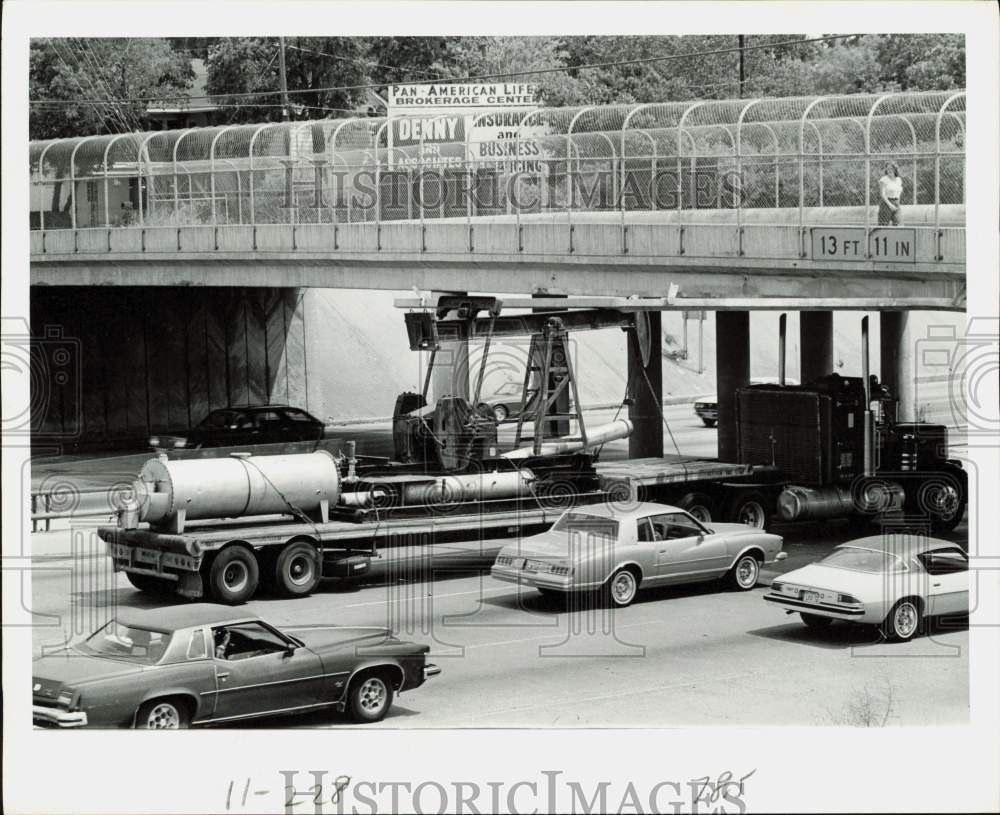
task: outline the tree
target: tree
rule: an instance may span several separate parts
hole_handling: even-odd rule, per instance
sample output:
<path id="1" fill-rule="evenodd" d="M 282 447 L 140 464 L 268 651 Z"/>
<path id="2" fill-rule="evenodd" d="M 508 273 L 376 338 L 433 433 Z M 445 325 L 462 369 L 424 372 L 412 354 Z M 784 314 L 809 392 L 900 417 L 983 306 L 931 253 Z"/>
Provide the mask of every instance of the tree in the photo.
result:
<path id="1" fill-rule="evenodd" d="M 882 80 L 904 90 L 939 90 L 965 87 L 965 49 L 964 34 L 911 34 L 907 35 L 886 35 L 875 38 L 878 63 L 882 66 Z"/>
<path id="2" fill-rule="evenodd" d="M 144 129 L 143 118 L 149 99 L 166 100 L 175 99 L 191 86 L 194 75 L 188 56 L 175 50 L 166 40 L 151 38 L 62 38 L 33 40 L 30 47 L 29 70 L 29 131 L 32 139 L 58 138 L 131 131 Z"/>
<path id="3" fill-rule="evenodd" d="M 368 41 L 357 37 L 286 37 L 286 70 L 288 89 L 296 92 L 290 95 L 293 119 L 329 118 L 351 114 L 364 99 L 364 87 L 369 81 Z M 232 106 L 222 117 L 224 122 L 280 121 L 282 117 L 281 100 L 277 93 L 260 95 L 240 96 L 279 89 L 279 43 L 277 38 L 229 38 L 209 48 L 207 64 L 207 90 L 223 104 Z"/>
<path id="4" fill-rule="evenodd" d="M 447 61 L 446 51 L 448 37 L 373 37 L 368 39 L 368 50 L 367 54 L 372 82 L 383 86 L 394 83 L 401 83 L 438 78 L 441 74 L 441 65 Z"/>
<path id="5" fill-rule="evenodd" d="M 531 82 L 538 85 L 540 96 L 547 105 L 573 104 L 585 94 L 577 81 L 565 72 L 568 55 L 560 39 L 548 37 L 499 37 L 460 37 L 447 40 L 442 57 L 435 66 L 443 78 L 459 81 L 468 77 L 488 76 L 497 81 Z M 530 71 L 551 71 L 532 76 Z"/>

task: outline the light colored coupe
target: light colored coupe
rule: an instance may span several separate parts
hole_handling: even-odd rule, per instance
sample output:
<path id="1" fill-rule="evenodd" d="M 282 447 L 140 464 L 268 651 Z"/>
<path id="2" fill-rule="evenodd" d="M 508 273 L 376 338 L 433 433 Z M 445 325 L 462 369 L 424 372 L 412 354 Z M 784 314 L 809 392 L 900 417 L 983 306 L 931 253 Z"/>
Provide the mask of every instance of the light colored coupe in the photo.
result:
<path id="1" fill-rule="evenodd" d="M 919 634 L 927 617 L 968 615 L 968 556 L 957 543 L 915 535 L 902 534 L 867 537 L 841 544 L 822 560 L 783 575 L 773 583 L 764 599 L 786 609 L 788 613 L 799 612 L 804 623 L 811 628 L 824 628 L 837 619 L 878 625 L 888 639 L 907 640 Z"/>
<path id="2" fill-rule="evenodd" d="M 608 504 L 578 507 L 567 510 L 549 531 L 502 548 L 490 573 L 499 580 L 535 587 L 544 594 L 601 591 L 609 604 L 619 607 L 629 606 L 640 588 L 724 578 L 736 590 L 751 590 L 757 583 L 762 565 L 784 558 L 782 538 L 741 524 L 713 523 L 709 529 L 680 508 L 653 503 L 643 503 L 623 512 Z"/>

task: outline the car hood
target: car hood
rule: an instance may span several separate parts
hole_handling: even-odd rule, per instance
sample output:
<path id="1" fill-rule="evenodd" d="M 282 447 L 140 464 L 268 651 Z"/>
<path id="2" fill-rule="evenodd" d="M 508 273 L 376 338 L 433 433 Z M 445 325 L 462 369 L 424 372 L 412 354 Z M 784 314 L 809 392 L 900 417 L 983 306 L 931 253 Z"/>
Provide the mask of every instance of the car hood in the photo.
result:
<path id="1" fill-rule="evenodd" d="M 308 625 L 306 626 L 282 626 L 282 630 L 302 641 L 310 650 L 353 643 L 359 643 L 367 645 L 377 644 L 389 638 L 391 634 L 389 629 L 382 627 L 361 627 L 330 625 Z"/>
<path id="2" fill-rule="evenodd" d="M 83 684 L 126 676 L 139 674 L 151 666 L 96 656 L 72 648 L 36 659 L 32 664 L 33 684 L 42 686 L 33 693 L 37 695 L 56 697 L 63 686 L 78 687 Z"/>
<path id="3" fill-rule="evenodd" d="M 809 587 L 837 590 L 846 593 L 854 593 L 868 589 L 881 592 L 886 585 L 886 576 L 880 573 L 864 572 L 827 566 L 817 562 L 779 576 L 774 582 L 797 584 Z M 900 573 L 901 578 L 907 573 Z"/>

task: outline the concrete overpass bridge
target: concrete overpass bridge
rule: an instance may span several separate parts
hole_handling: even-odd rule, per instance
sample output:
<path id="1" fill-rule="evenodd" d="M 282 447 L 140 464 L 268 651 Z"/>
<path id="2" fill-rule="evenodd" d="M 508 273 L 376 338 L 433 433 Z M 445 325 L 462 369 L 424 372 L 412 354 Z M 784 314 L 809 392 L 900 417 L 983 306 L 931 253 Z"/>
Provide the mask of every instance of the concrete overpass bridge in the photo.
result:
<path id="1" fill-rule="evenodd" d="M 113 300 L 113 287 L 211 287 L 201 298 L 262 289 L 264 294 L 316 287 L 654 298 L 655 310 L 710 309 L 732 314 L 718 323 L 721 347 L 742 346 L 744 312 L 754 309 L 803 310 L 803 354 L 817 361 L 808 370 L 829 372 L 832 310 L 883 310 L 891 322 L 908 310 L 963 310 L 965 282 L 965 93 L 956 91 L 542 109 L 520 114 L 509 129 L 499 133 L 486 114 L 457 126 L 446 117 L 420 119 L 420 128 L 374 117 L 80 137 L 31 144 L 31 281 L 39 304 L 46 286 L 71 303 L 70 287 L 100 287 Z M 880 225 L 878 179 L 890 160 L 903 180 L 902 226 Z M 246 391 L 252 401 L 273 391 L 268 364 L 262 385 Z M 267 335 L 265 318 L 254 331 Z"/>

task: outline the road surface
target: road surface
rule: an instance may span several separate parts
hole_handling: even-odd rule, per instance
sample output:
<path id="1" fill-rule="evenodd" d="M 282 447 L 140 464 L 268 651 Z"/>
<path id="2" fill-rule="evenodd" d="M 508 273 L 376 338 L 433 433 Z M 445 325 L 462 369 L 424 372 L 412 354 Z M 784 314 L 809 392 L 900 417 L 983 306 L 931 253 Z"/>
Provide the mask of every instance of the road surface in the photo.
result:
<path id="1" fill-rule="evenodd" d="M 276 624 L 324 623 L 391 626 L 399 636 L 432 644 L 432 659 L 444 672 L 417 690 L 403 694 L 381 727 L 666 727 L 684 725 L 870 725 L 956 724 L 968 721 L 968 631 L 952 627 L 905 644 L 882 643 L 872 629 L 844 624 L 816 633 L 762 600 L 763 589 L 737 594 L 714 584 L 642 592 L 633 607 L 613 611 L 549 602 L 532 590 L 494 581 L 486 572 L 425 573 L 387 569 L 383 563 L 366 584 L 346 590 L 331 582 L 309 598 L 295 600 L 260 598 L 242 607 Z M 102 624 L 119 607 L 146 607 L 185 601 L 151 599 L 111 572 L 101 544 L 79 529 L 77 558 L 39 560 L 30 578 L 35 652 L 77 639 Z M 832 525 L 782 528 L 790 556 L 780 567 L 783 572 L 813 560 L 847 537 L 846 530 Z M 317 728 L 354 726 L 338 713 L 267 719 L 240 726 L 259 728 Z M 494 551 L 503 541 L 484 544 L 484 551 Z M 961 540 L 967 533 L 963 524 L 953 536 Z"/>

